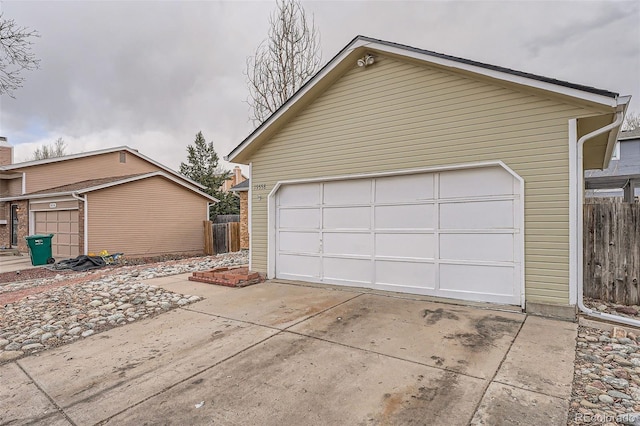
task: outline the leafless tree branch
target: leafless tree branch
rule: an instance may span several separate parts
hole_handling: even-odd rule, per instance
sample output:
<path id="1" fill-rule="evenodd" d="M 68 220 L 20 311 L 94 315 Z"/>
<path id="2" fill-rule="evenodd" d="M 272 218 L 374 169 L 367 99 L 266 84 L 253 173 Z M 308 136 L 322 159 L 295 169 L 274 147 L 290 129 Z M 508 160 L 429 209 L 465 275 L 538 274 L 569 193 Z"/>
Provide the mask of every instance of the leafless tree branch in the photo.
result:
<path id="1" fill-rule="evenodd" d="M 0 95 L 6 94 L 12 97 L 15 90 L 21 87 L 25 79 L 22 75 L 22 71 L 33 70 L 39 68 L 39 61 L 31 50 L 33 43 L 30 39 L 39 37 L 38 32 L 27 28 L 18 26 L 13 19 L 4 18 L 2 13 L 0 13 Z"/>
<path id="2" fill-rule="evenodd" d="M 254 55 L 247 59 L 246 75 L 249 92 L 250 118 L 256 127 L 263 122 L 295 93 L 318 69 L 321 62 L 320 43 L 320 36 L 312 18 L 309 24 L 305 11 L 298 0 L 277 0 L 277 6 L 270 18 L 270 28 L 268 36 L 257 48 Z"/>

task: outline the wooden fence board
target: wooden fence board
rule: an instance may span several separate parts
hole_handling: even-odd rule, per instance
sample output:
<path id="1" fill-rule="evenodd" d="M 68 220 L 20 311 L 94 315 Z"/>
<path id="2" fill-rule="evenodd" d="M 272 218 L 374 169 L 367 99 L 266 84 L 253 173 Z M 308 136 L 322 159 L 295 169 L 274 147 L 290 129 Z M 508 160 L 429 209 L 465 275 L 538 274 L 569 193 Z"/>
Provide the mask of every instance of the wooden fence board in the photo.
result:
<path id="1" fill-rule="evenodd" d="M 240 220 L 240 216 L 239 214 L 235 214 L 233 215 L 216 215 L 214 218 L 214 223 L 224 223 L 239 222 Z"/>
<path id="2" fill-rule="evenodd" d="M 207 255 L 211 255 L 215 254 L 213 246 L 213 235 L 212 222 L 207 220 L 203 221 L 204 231 L 204 253 Z"/>
<path id="3" fill-rule="evenodd" d="M 240 222 L 215 223 L 208 221 L 204 221 L 204 251 L 206 255 L 211 255 L 223 253 L 240 251 Z"/>
<path id="4" fill-rule="evenodd" d="M 640 204 L 616 203 L 600 203 L 584 205 L 584 296 L 626 305 L 640 305 L 639 279 L 640 273 Z"/>

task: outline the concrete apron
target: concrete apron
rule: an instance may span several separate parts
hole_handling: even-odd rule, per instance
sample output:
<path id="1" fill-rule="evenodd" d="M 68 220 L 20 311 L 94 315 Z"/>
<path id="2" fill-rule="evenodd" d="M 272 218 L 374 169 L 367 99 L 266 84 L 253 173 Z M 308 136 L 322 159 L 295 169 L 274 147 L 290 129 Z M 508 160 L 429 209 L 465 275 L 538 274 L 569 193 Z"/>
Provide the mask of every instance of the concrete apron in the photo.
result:
<path id="1" fill-rule="evenodd" d="M 525 424 L 566 425 L 569 405 L 577 329 L 575 324 L 512 313 L 359 292 L 269 282 L 241 289 L 227 288 L 192 282 L 183 275 L 146 281 L 174 291 L 204 296 L 205 300 L 141 322 L 103 332 L 76 343 L 0 366 L 0 422 L 62 424 L 228 424 L 232 425 L 333 424 Z"/>

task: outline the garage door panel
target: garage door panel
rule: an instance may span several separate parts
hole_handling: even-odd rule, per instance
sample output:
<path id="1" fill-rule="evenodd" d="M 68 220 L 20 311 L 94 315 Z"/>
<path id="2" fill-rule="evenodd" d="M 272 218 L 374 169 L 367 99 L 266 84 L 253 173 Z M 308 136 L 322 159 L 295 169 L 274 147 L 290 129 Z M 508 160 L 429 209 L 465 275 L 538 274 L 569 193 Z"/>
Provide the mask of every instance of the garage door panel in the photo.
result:
<path id="1" fill-rule="evenodd" d="M 514 195 L 514 179 L 512 175 L 501 167 L 490 167 L 488 168 L 467 169 L 443 172 L 440 175 L 439 186 L 440 198 L 451 198 L 474 197 L 505 195 Z"/>
<path id="2" fill-rule="evenodd" d="M 323 229 L 369 229 L 370 227 L 371 218 L 370 207 L 327 207 L 323 209 Z"/>
<path id="3" fill-rule="evenodd" d="M 457 203 L 445 203 L 440 205 L 440 228 L 445 229 L 510 229 L 514 228 L 514 204 L 513 200 L 498 200 L 496 201 L 484 201 Z"/>
<path id="4" fill-rule="evenodd" d="M 425 289 L 435 289 L 435 265 L 431 263 L 405 262 L 379 260 L 375 262 L 375 270 L 376 284 L 381 285 L 390 285 L 402 287 L 411 287 Z"/>
<path id="5" fill-rule="evenodd" d="M 320 253 L 320 234 L 317 232 L 294 232 L 280 231 L 279 236 L 280 250 L 282 251 L 304 253 Z"/>
<path id="6" fill-rule="evenodd" d="M 345 181 L 329 182 L 324 184 L 323 195 L 323 200 L 324 204 L 331 205 L 364 204 L 369 204 L 371 200 L 371 181 L 367 179 L 358 179 L 360 180 Z"/>
<path id="7" fill-rule="evenodd" d="M 435 206 L 432 204 L 418 204 L 414 205 L 375 206 L 375 224 L 377 229 L 433 229 L 435 226 L 434 216 Z"/>
<path id="8" fill-rule="evenodd" d="M 288 208 L 279 210 L 279 226 L 294 229 L 319 229 L 320 225 L 320 209 L 299 208 L 299 209 Z"/>
<path id="9" fill-rule="evenodd" d="M 347 233 L 325 232 L 323 235 L 323 253 L 330 255 L 353 255 L 372 256 L 371 235 L 368 233 Z"/>
<path id="10" fill-rule="evenodd" d="M 435 255 L 435 238 L 434 234 L 388 233 L 377 233 L 375 236 L 375 246 L 376 256 L 389 257 L 410 258 L 433 259 Z"/>
<path id="11" fill-rule="evenodd" d="M 35 233 L 44 234 L 52 233 L 54 236 L 51 241 L 52 254 L 57 260 L 79 256 L 78 210 L 61 210 L 59 211 L 38 211 L 34 212 L 34 220 L 35 224 L 34 229 Z"/>
<path id="12" fill-rule="evenodd" d="M 514 296 L 514 268 L 497 266 L 481 265 L 440 264 L 440 289 L 442 290 L 482 294 L 492 294 L 506 296 Z"/>
<path id="13" fill-rule="evenodd" d="M 326 282 L 346 281 L 347 282 L 366 283 L 370 284 L 372 276 L 371 264 L 371 260 L 367 259 L 356 259 L 342 258 L 324 257 L 323 262 L 323 277 Z"/>
<path id="14" fill-rule="evenodd" d="M 408 175 L 378 178 L 375 181 L 375 203 L 383 203 L 414 202 L 420 200 L 428 200 L 434 198 L 434 174 L 418 174 L 416 175 Z"/>
<path id="15" fill-rule="evenodd" d="M 283 202 L 280 193 L 276 194 L 276 277 L 373 288 L 470 300 L 518 304 L 521 300 L 522 213 L 519 181 L 501 167 L 489 167 L 326 182 L 316 184 L 283 186 Z"/>
<path id="16" fill-rule="evenodd" d="M 277 269 L 278 276 L 283 278 L 287 277 L 295 279 L 298 278 L 308 278 L 317 281 L 320 277 L 320 258 L 316 256 L 303 256 L 297 255 L 279 254 Z"/>
<path id="17" fill-rule="evenodd" d="M 320 184 L 315 183 L 313 184 L 308 184 L 286 185 L 280 188 L 279 191 L 278 202 L 280 206 L 320 205 Z"/>
<path id="18" fill-rule="evenodd" d="M 514 236 L 511 234 L 440 234 L 440 258 L 444 259 L 459 260 L 482 261 L 514 262 Z"/>

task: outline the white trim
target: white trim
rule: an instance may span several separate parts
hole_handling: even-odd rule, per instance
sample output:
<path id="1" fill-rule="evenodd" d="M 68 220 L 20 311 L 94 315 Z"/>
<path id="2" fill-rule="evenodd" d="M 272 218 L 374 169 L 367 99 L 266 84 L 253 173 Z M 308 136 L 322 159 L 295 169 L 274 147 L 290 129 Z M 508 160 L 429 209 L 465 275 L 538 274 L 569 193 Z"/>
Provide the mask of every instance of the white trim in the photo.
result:
<path id="1" fill-rule="evenodd" d="M 27 235 L 34 235 L 35 233 L 35 211 L 30 209 L 29 210 L 29 225 L 28 223 L 29 234 Z"/>
<path id="2" fill-rule="evenodd" d="M 577 119 L 569 119 L 568 124 L 569 162 L 569 305 L 576 305 L 577 301 L 578 259 L 577 218 L 578 200 L 578 185 L 576 172 L 577 168 Z"/>
<path id="3" fill-rule="evenodd" d="M 35 203 L 52 202 L 62 202 L 73 201 L 76 199 L 71 195 L 71 193 L 69 197 L 61 198 L 53 198 L 49 200 L 45 199 L 39 199 L 38 201 L 34 201 Z"/>
<path id="4" fill-rule="evenodd" d="M 526 86 L 559 94 L 611 107 L 615 107 L 617 104 L 615 98 L 597 94 L 561 85 L 543 81 L 502 71 L 487 68 L 450 59 L 433 56 L 428 54 L 373 42 L 359 42 L 357 47 L 364 46 L 388 53 L 404 56 L 447 67 L 466 71 L 515 84 Z"/>
<path id="5" fill-rule="evenodd" d="M 22 194 L 25 194 L 27 192 L 26 189 L 26 174 L 24 171 L 22 174 L 21 188 Z"/>
<path id="6" fill-rule="evenodd" d="M 357 37 L 336 56 L 273 114 L 238 146 L 223 158 L 231 162 L 268 128 L 292 107 L 296 103 L 339 65 L 356 49 L 363 47 L 376 50 L 380 52 L 402 56 L 446 67 L 473 73 L 516 84 L 535 88 L 610 107 L 615 107 L 620 104 L 618 99 L 585 91 L 510 73 L 437 56 L 424 52 L 415 51 L 408 47 L 392 46 L 361 37 Z"/>
<path id="7" fill-rule="evenodd" d="M 252 245 L 252 224 L 253 220 L 252 213 L 252 198 L 253 196 L 251 183 L 253 182 L 252 167 L 253 162 L 249 162 L 249 184 L 247 202 L 247 210 L 248 208 L 247 216 L 249 240 L 249 270 L 252 271 L 252 252 L 253 254 Z"/>
<path id="8" fill-rule="evenodd" d="M 0 171 L 18 169 L 52 163 L 88 157 L 105 154 L 122 151 L 126 151 L 137 157 L 142 159 L 181 179 L 186 181 L 199 188 L 205 189 L 206 187 L 161 164 L 150 158 L 127 146 L 120 146 L 116 147 L 82 153 L 68 155 L 61 157 L 56 157 L 47 159 L 31 161 L 3 166 L 0 166 Z"/>
<path id="9" fill-rule="evenodd" d="M 277 254 L 276 222 L 277 214 L 276 195 L 281 186 L 289 184 L 329 182 L 333 181 L 375 178 L 390 176 L 397 176 L 421 173 L 437 172 L 500 166 L 514 177 L 519 183 L 519 195 L 513 197 L 514 201 L 519 202 L 518 223 L 513 226 L 519 226 L 519 231 L 513 235 L 518 239 L 517 243 L 520 253 L 519 266 L 516 261 L 516 267 L 520 267 L 520 305 L 524 310 L 526 301 L 525 294 L 525 243 L 524 239 L 525 231 L 525 184 L 524 179 L 502 161 L 492 161 L 458 164 L 446 166 L 406 169 L 394 171 L 353 174 L 303 179 L 295 179 L 279 181 L 275 183 L 267 198 L 267 211 L 268 215 L 267 222 L 267 278 L 274 279 L 276 275 L 276 268 L 275 261 Z"/>
<path id="10" fill-rule="evenodd" d="M 69 211 L 78 210 L 78 207 L 68 207 L 64 208 L 44 209 L 31 209 L 28 211 L 33 212 L 50 212 L 65 211 Z"/>
<path id="11" fill-rule="evenodd" d="M 14 201 L 27 200 L 47 198 L 62 196 L 72 196 L 73 191 L 67 191 L 54 193 L 24 195 L 18 196 L 0 198 L 0 202 L 9 202 Z"/>

